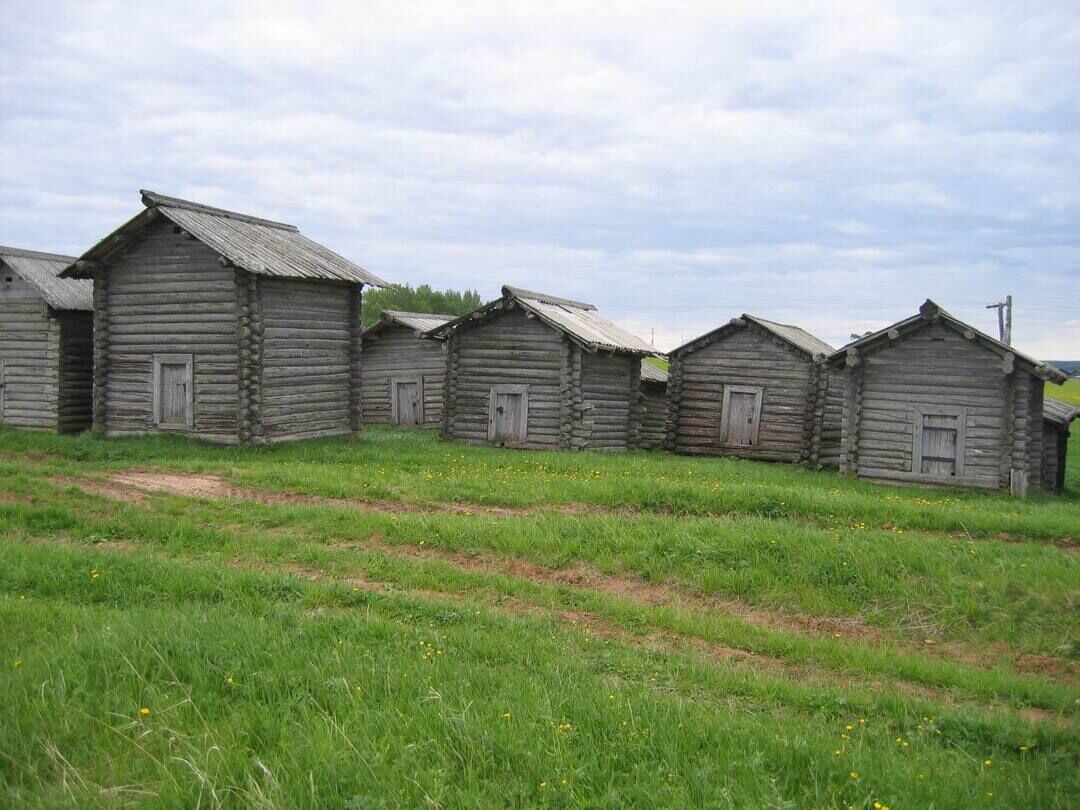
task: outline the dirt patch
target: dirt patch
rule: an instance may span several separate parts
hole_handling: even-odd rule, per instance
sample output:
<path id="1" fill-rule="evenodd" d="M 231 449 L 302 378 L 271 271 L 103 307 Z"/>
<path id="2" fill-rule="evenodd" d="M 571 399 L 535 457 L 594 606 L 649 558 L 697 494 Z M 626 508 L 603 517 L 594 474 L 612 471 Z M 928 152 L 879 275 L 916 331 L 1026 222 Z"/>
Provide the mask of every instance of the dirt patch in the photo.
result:
<path id="1" fill-rule="evenodd" d="M 549 513 L 568 514 L 639 514 L 632 510 L 613 510 L 594 505 L 570 503 L 529 507 L 504 507 L 449 503 L 413 504 L 397 501 L 329 498 L 290 492 L 277 492 L 233 485 L 216 475 L 160 472 L 135 470 L 113 473 L 101 479 L 58 477 L 51 480 L 55 483 L 78 487 L 95 494 L 135 503 L 145 502 L 145 493 L 162 493 L 211 500 L 242 500 L 274 505 L 303 505 L 344 507 L 375 514 L 458 514 L 468 516 L 517 517 Z"/>
<path id="2" fill-rule="evenodd" d="M 1012 668 L 1018 672 L 1032 674 L 1046 675 L 1056 679 L 1064 680 L 1073 683 L 1080 681 L 1080 666 L 1073 662 L 1042 654 L 1022 653 L 1015 658 L 1012 663 Z"/>
<path id="3" fill-rule="evenodd" d="M 439 559 L 464 570 L 507 575 L 539 582 L 589 590 L 648 605 L 668 605 L 706 612 L 722 613 L 771 630 L 852 640 L 879 645 L 887 642 L 949 660 L 954 660 L 975 666 L 991 667 L 1008 658 L 1017 672 L 1048 675 L 1072 684 L 1080 680 L 1077 666 L 1050 656 L 1023 655 L 1013 660 L 1006 649 L 997 654 L 979 655 L 953 644 L 926 646 L 886 637 L 881 630 L 854 618 L 820 617 L 797 612 L 753 607 L 741 602 L 678 590 L 667 584 L 648 582 L 639 578 L 606 574 L 582 563 L 554 569 L 521 559 L 480 552 L 463 552 L 413 545 L 389 544 L 376 534 L 363 543 L 349 543 L 339 547 L 357 547 L 415 559 Z M 54 483 L 76 486 L 93 493 L 130 503 L 143 504 L 149 493 L 164 493 L 211 500 L 232 499 L 274 504 L 290 504 L 343 506 L 370 513 L 442 513 L 472 515 L 517 516 L 548 512 L 613 514 L 610 509 L 580 504 L 565 504 L 541 509 L 492 507 L 443 503 L 425 506 L 397 502 L 336 499 L 234 486 L 216 475 L 137 471 L 112 473 L 105 479 L 53 478 Z M 998 539 L 1015 540 L 1003 531 Z M 1055 544 L 1076 542 L 1064 537 Z"/>
<path id="4" fill-rule="evenodd" d="M 530 561 L 480 552 L 469 553 L 403 544 L 389 544 L 379 535 L 374 535 L 363 543 L 346 543 L 337 547 L 366 549 L 414 559 L 438 559 L 467 571 L 506 575 L 543 583 L 560 585 L 603 593 L 614 597 L 648 605 L 666 605 L 702 611 L 723 613 L 765 628 L 805 634 L 826 635 L 878 643 L 883 640 L 881 631 L 853 619 L 829 618 L 754 608 L 736 601 L 685 592 L 666 584 L 648 582 L 639 578 L 606 574 L 582 563 L 560 568 L 550 568 Z"/>
<path id="5" fill-rule="evenodd" d="M 145 504 L 148 500 L 145 493 L 137 489 L 133 489 L 125 485 L 105 480 L 67 477 L 52 477 L 49 482 L 55 485 L 66 487 L 75 487 L 85 492 L 117 501 L 139 505 Z"/>

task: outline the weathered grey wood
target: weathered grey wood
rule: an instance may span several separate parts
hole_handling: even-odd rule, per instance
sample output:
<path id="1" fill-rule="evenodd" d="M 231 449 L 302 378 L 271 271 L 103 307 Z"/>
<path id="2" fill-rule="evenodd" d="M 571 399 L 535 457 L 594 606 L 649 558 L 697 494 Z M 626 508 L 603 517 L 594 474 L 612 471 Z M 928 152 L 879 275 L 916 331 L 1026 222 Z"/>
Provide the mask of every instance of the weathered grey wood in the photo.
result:
<path id="1" fill-rule="evenodd" d="M 775 461 L 820 463 L 825 433 L 825 406 L 830 377 L 819 374 L 817 357 L 749 318 L 740 318 L 672 353 L 668 386 L 668 410 L 665 446 L 676 452 L 688 454 L 716 454 Z M 841 411 L 837 408 L 832 415 L 838 426 Z"/>
<path id="2" fill-rule="evenodd" d="M 89 427 L 91 410 L 92 328 L 92 313 L 75 310 L 55 310 L 48 306 L 41 294 L 13 271 L 5 267 L 0 283 L 0 424 L 29 429 L 76 433 Z"/>
<path id="3" fill-rule="evenodd" d="M 165 430 L 180 430 L 198 438 L 229 443 L 258 443 L 356 432 L 362 422 L 359 387 L 359 290 L 356 284 L 335 281 L 256 276 L 220 259 L 220 253 L 161 217 L 136 234 L 95 271 L 95 427 L 110 435 L 139 435 Z"/>
<path id="4" fill-rule="evenodd" d="M 841 423 L 841 471 L 873 479 L 1008 489 L 1019 496 L 1042 485 L 1044 458 L 1042 419 L 1042 379 L 1007 356 L 1008 363 L 970 328 L 954 325 L 928 309 L 920 323 L 894 326 L 888 340 L 849 349 L 846 356 L 847 373 Z M 829 359 L 836 370 L 845 360 L 838 354 Z M 824 406 L 826 416 L 836 409 Z"/>
<path id="5" fill-rule="evenodd" d="M 363 393 L 364 420 L 371 423 L 393 423 L 397 421 L 393 407 L 393 379 L 410 377 L 417 379 L 417 391 L 423 396 L 420 402 L 421 426 L 434 427 L 442 423 L 448 346 L 445 341 L 428 340 L 420 338 L 411 330 L 399 324 L 387 324 L 371 339 L 365 337 L 363 352 L 364 371 L 361 384 Z"/>
<path id="6" fill-rule="evenodd" d="M 467 319 L 449 333 L 445 366 L 442 429 L 445 438 L 476 442 L 493 442 L 531 448 L 626 450 L 639 446 L 640 425 L 646 411 L 640 401 L 639 379 L 640 361 L 638 354 L 628 352 L 586 351 L 565 333 L 507 301 L 498 306 L 487 306 L 478 317 Z"/>

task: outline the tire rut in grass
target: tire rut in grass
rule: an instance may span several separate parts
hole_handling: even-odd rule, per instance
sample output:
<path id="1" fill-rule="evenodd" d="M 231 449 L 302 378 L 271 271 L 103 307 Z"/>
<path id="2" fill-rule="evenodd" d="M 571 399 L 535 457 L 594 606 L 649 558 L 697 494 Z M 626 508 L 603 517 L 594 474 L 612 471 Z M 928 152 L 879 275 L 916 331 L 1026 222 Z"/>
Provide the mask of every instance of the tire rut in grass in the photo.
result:
<path id="1" fill-rule="evenodd" d="M 54 483 L 77 487 L 103 496 L 135 503 L 143 502 L 147 493 L 162 493 L 211 500 L 245 500 L 271 505 L 299 505 L 344 507 L 375 514 L 451 514 L 471 516 L 516 517 L 549 514 L 614 516 L 619 517 L 661 516 L 678 517 L 678 513 L 666 508 L 613 507 L 584 503 L 561 503 L 519 507 L 447 502 L 420 504 L 391 500 L 335 498 L 284 491 L 275 491 L 233 485 L 217 474 L 179 473 L 146 470 L 127 470 L 110 474 L 104 478 L 84 478 L 58 477 L 51 479 Z M 1039 539 L 1001 532 L 989 537 L 974 537 L 968 532 L 938 532 L 909 529 L 913 533 L 962 539 L 977 542 L 995 541 L 1055 547 L 1070 553 L 1080 552 L 1080 541 L 1070 536 Z M 719 511 L 688 515 L 690 517 L 732 517 L 735 513 Z M 823 524 L 810 516 L 790 519 L 814 525 Z M 894 527 L 890 522 L 881 526 L 883 531 Z"/>
<path id="2" fill-rule="evenodd" d="M 948 689 L 895 677 L 864 673 L 842 672 L 817 663 L 796 663 L 762 653 L 731 646 L 709 639 L 658 628 L 637 632 L 597 613 L 536 603 L 517 596 L 508 596 L 491 589 L 475 588 L 465 591 L 451 591 L 403 586 L 396 581 L 379 578 L 366 569 L 355 567 L 347 573 L 338 573 L 300 563 L 234 558 L 226 562 L 230 569 L 270 575 L 286 574 L 322 584 L 341 586 L 386 596 L 400 596 L 460 608 L 481 608 L 515 616 L 552 619 L 566 630 L 581 632 L 588 636 L 664 654 L 693 652 L 719 665 L 737 665 L 819 687 L 862 689 L 877 693 L 889 691 L 951 707 L 967 706 L 982 711 L 1015 713 L 1030 722 L 1047 722 L 1060 727 L 1070 727 L 1069 721 L 1053 711 L 1035 706 L 1010 706 L 974 696 L 958 696 Z M 162 553 L 141 544 L 124 541 L 103 541 L 91 544 L 92 549 L 121 554 L 143 552 L 157 558 L 187 562 L 186 558 Z M 75 545 L 79 542 L 59 534 L 51 538 L 25 538 L 30 542 Z M 370 551 L 384 553 L 377 546 Z"/>
<path id="3" fill-rule="evenodd" d="M 1017 672 L 1046 675 L 1068 684 L 1080 683 L 1080 668 L 1076 664 L 1049 656 L 1022 654 L 1013 657 L 1006 649 L 993 654 L 975 652 L 958 643 L 918 643 L 892 635 L 887 637 L 881 630 L 856 618 L 829 617 L 756 607 L 738 601 L 677 589 L 670 584 L 652 583 L 640 578 L 605 574 L 583 563 L 553 569 L 523 559 L 481 552 L 462 552 L 405 544 L 389 544 L 377 535 L 364 543 L 345 544 L 341 547 L 376 548 L 382 552 L 419 559 L 436 557 L 465 570 L 505 574 L 538 582 L 551 583 L 594 591 L 646 605 L 666 605 L 728 615 L 766 629 L 812 636 L 827 636 L 875 645 L 887 643 L 907 651 L 977 667 L 992 668 L 1004 660 Z M 493 516 L 521 516 L 556 511 L 572 513 L 609 513 L 605 509 L 577 504 L 565 504 L 542 509 L 493 507 L 455 504 L 417 505 L 393 501 L 372 501 L 332 498 L 235 486 L 216 475 L 131 470 L 114 473 L 102 479 L 54 477 L 52 483 L 75 487 L 115 500 L 145 506 L 150 494 L 163 493 L 208 500 L 242 500 L 270 504 L 295 504 L 319 506 L 343 506 L 374 514 L 433 513 Z"/>

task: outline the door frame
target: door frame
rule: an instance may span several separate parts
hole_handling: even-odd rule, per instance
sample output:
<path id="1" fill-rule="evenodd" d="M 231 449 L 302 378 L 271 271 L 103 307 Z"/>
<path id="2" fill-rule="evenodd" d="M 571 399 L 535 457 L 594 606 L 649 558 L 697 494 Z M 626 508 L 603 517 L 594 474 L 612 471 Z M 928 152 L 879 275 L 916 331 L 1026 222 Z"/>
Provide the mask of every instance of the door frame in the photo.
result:
<path id="1" fill-rule="evenodd" d="M 529 403 L 528 384 L 497 384 L 490 387 L 489 398 L 488 429 L 488 440 L 492 442 L 496 441 L 495 417 L 497 395 L 520 395 L 523 413 L 523 435 L 520 441 L 505 441 L 504 446 L 519 446 L 527 443 L 528 431 L 528 419 Z"/>
<path id="2" fill-rule="evenodd" d="M 154 425 L 162 430 L 193 430 L 194 418 L 194 383 L 193 354 L 153 354 L 152 395 Z M 188 380 L 186 394 L 186 424 L 171 423 L 163 424 L 161 416 L 162 405 L 161 398 L 161 371 L 162 365 L 186 365 Z"/>
<path id="3" fill-rule="evenodd" d="M 7 379 L 6 381 L 7 361 L 0 357 L 0 425 L 6 422 L 5 417 L 6 399 Z"/>
<path id="4" fill-rule="evenodd" d="M 929 479 L 946 481 L 963 479 L 965 472 L 967 408 L 956 406 L 914 406 L 913 411 L 914 425 L 913 432 L 912 473 Z M 925 416 L 948 416 L 957 418 L 955 474 L 947 478 L 922 472 L 922 445 Z"/>
<path id="5" fill-rule="evenodd" d="M 719 429 L 720 444 L 726 447 L 746 449 L 757 447 L 759 443 L 760 423 L 764 391 L 764 387 L 760 386 L 732 385 L 724 384 Z M 727 437 L 730 432 L 729 413 L 730 395 L 733 393 L 751 394 L 755 395 L 755 401 L 751 440 L 751 444 L 741 444 L 729 442 Z"/>
<path id="6" fill-rule="evenodd" d="M 400 425 L 400 412 L 397 390 L 398 385 L 402 383 L 408 384 L 414 382 L 417 386 L 417 393 L 419 405 L 418 426 L 422 426 L 425 422 L 424 393 L 423 375 L 404 375 L 402 376 L 391 376 L 390 381 L 391 417 L 392 424 Z"/>

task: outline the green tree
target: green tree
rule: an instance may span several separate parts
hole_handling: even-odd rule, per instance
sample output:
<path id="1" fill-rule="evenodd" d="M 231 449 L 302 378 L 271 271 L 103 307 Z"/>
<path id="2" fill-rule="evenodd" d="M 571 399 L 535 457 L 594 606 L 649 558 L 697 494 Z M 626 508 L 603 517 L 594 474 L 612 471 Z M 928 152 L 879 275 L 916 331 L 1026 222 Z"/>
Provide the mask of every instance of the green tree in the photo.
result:
<path id="1" fill-rule="evenodd" d="M 456 316 L 466 314 L 482 304 L 479 294 L 476 290 L 455 291 L 449 290 L 437 291 L 425 283 L 414 288 L 409 284 L 391 286 L 383 289 L 373 288 L 365 291 L 362 312 L 362 323 L 365 328 L 374 324 L 384 309 L 423 313 L 436 313 Z"/>

